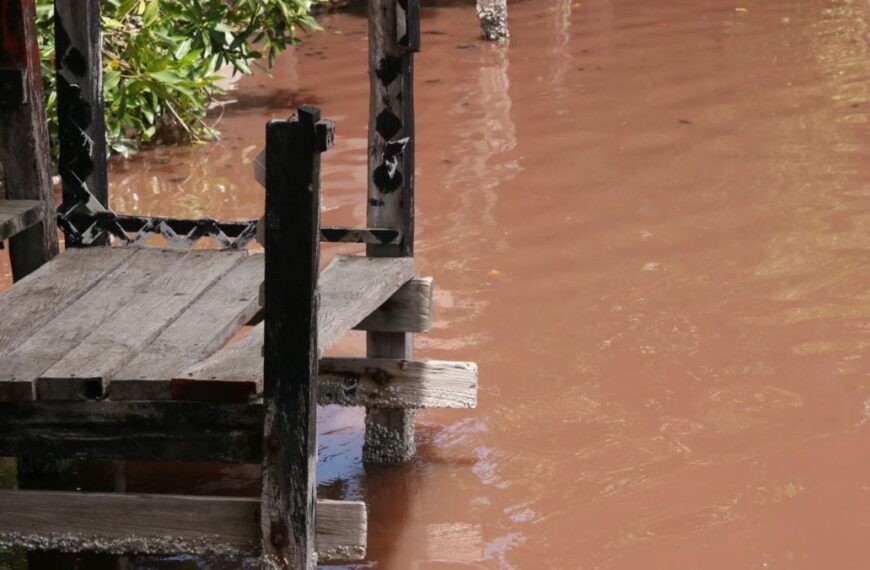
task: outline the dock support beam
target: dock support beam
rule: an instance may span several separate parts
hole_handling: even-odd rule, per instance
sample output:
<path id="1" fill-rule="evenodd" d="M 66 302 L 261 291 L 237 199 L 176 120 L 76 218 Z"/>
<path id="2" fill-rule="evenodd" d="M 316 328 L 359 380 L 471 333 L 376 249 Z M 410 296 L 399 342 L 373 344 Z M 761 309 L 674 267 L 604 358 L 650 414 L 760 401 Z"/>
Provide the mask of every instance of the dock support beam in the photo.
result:
<path id="1" fill-rule="evenodd" d="M 482 37 L 487 40 L 492 41 L 505 41 L 510 37 L 508 28 L 507 5 L 507 0 L 477 0 L 476 10 L 480 22 Z"/>
<path id="2" fill-rule="evenodd" d="M 320 154 L 331 142 L 334 130 L 330 122 L 321 120 L 319 109 L 303 105 L 294 120 L 269 122 L 266 131 L 267 145 L 265 238 L 266 242 L 265 281 L 269 297 L 265 307 L 264 384 L 264 435 L 261 525 L 262 535 L 262 568 L 270 570 L 309 570 L 315 567 L 315 517 L 317 442 L 316 417 L 318 362 L 318 283 L 320 243 Z"/>
<path id="3" fill-rule="evenodd" d="M 13 278 L 19 280 L 39 267 L 58 253 L 50 163 L 49 144 L 40 67 L 40 60 L 35 27 L 35 0 L 0 0 L 0 82 L 0 153 L 0 163 L 4 174 L 6 199 L 40 200 L 44 205 L 45 210 L 42 223 L 33 226 L 10 239 L 10 254 Z M 13 81 L 19 88 L 17 97 L 7 97 L 6 93 L 13 94 Z M 8 90 L 4 85 L 9 82 Z"/>
<path id="4" fill-rule="evenodd" d="M 401 229 L 403 238 L 399 245 L 368 245 L 367 254 L 373 257 L 412 257 L 414 253 L 414 141 L 413 58 L 420 45 L 419 0 L 369 0 L 369 47 L 370 103 L 368 147 L 368 193 L 367 222 L 368 226 Z M 368 408 L 363 460 L 370 463 L 400 463 L 411 459 L 416 452 L 413 426 L 414 412 L 410 410 L 386 408 Z M 413 359 L 413 334 L 401 332 L 368 332 L 367 337 L 367 356 L 375 358 Z"/>

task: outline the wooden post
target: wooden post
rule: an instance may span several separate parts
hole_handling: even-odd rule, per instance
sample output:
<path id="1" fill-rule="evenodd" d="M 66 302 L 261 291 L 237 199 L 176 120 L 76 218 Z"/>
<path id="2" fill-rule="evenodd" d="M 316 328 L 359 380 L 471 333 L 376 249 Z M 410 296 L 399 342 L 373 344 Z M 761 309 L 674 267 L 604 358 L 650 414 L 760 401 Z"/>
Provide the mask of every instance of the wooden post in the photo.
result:
<path id="1" fill-rule="evenodd" d="M 21 279 L 58 253 L 50 163 L 49 144 L 35 25 L 35 0 L 0 0 L 0 91 L 7 93 L 6 84 L 12 89 L 13 83 L 24 87 L 19 99 L 0 97 L 0 162 L 3 166 L 7 199 L 40 200 L 45 206 L 44 222 L 28 229 L 10 239 L 10 256 L 14 280 Z"/>
<path id="2" fill-rule="evenodd" d="M 100 11 L 99 0 L 55 0 L 55 31 L 58 126 L 58 135 L 60 148 L 58 166 L 63 185 L 63 211 L 83 201 L 87 202 L 91 195 L 104 206 L 108 206 L 107 162 L 106 136 L 102 87 Z M 78 246 L 77 240 L 67 235 L 67 246 Z M 95 244 L 102 245 L 107 243 L 106 237 Z"/>
<path id="3" fill-rule="evenodd" d="M 316 417 L 318 362 L 318 282 L 320 242 L 320 153 L 331 144 L 333 128 L 330 122 L 320 120 L 320 109 L 302 105 L 295 120 L 269 122 L 266 131 L 266 239 L 265 282 L 269 297 L 265 309 L 264 385 L 264 440 L 261 524 L 263 541 L 263 568 L 308 570 L 316 564 L 314 537 L 315 521 L 317 440 Z"/>
<path id="4" fill-rule="evenodd" d="M 414 119 L 413 96 L 413 53 L 419 49 L 419 0 L 369 0 L 369 52 L 370 96 L 367 222 L 369 226 L 402 230 L 402 242 L 397 245 L 367 245 L 367 255 L 374 257 L 397 256 L 414 256 Z M 413 419 L 415 413 L 410 410 L 383 408 L 367 408 L 364 450 L 364 461 L 372 463 L 401 463 L 413 457 L 415 450 Z M 368 332 L 367 337 L 367 353 L 368 357 L 413 359 L 413 334 L 398 332 Z"/>

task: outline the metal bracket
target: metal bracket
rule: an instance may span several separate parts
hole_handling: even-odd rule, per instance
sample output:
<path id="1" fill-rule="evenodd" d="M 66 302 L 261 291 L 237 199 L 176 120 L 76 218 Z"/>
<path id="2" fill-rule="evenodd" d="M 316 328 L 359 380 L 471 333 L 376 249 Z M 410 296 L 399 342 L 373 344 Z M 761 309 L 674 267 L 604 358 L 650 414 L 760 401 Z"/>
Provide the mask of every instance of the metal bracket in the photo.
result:
<path id="1" fill-rule="evenodd" d="M 27 77 L 27 70 L 20 68 L 0 68 L 0 105 L 9 106 L 24 105 L 28 103 Z"/>

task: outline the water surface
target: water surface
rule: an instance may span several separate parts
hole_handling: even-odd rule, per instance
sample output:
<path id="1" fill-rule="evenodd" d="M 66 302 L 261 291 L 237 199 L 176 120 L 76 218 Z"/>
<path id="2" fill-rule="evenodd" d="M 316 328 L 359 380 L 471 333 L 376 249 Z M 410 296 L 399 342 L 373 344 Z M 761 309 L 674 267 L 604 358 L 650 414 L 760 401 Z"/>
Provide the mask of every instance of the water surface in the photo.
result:
<path id="1" fill-rule="evenodd" d="M 870 567 L 870 318 L 870 170 L 868 4 L 858 0 L 667 0 L 512 1 L 509 48 L 480 43 L 472 7 L 466 3 L 428 3 L 423 13 L 424 47 L 417 64 L 418 264 L 420 273 L 436 277 L 436 329 L 418 340 L 418 357 L 478 361 L 481 368 L 480 408 L 473 411 L 428 411 L 418 414 L 419 458 L 402 468 L 363 468 L 361 411 L 321 410 L 321 495 L 366 500 L 371 508 L 369 560 L 346 568 L 413 569 L 853 569 Z M 353 13 L 325 17 L 324 30 L 281 58 L 273 75 L 243 79 L 220 123 L 224 140 L 214 145 L 153 150 L 112 168 L 112 206 L 130 213 L 247 218 L 261 214 L 264 196 L 249 171 L 269 118 L 285 118 L 302 102 L 317 104 L 338 123 L 338 145 L 324 156 L 324 223 L 363 224 L 365 215 L 367 79 L 365 19 Z M 128 490 L 257 494 L 254 470 L 190 468 L 182 472 L 128 464 Z M 136 559 L 132 568 L 239 568 L 241 562 Z M 341 349 L 359 352 L 363 342 L 354 336 Z"/>

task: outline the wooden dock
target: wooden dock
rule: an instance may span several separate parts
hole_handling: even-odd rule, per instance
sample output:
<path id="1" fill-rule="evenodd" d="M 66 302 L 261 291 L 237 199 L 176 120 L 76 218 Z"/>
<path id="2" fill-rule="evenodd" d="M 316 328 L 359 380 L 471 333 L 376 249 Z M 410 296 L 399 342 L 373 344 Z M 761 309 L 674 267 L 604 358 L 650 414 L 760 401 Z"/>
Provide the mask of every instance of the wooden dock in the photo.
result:
<path id="1" fill-rule="evenodd" d="M 109 210 L 103 148 L 102 100 L 94 74 L 100 71 L 98 0 L 58 3 L 56 22 L 64 37 L 58 48 L 58 82 L 80 87 L 58 91 L 63 202 L 55 213 L 48 171 L 47 141 L 33 21 L 35 0 L 0 0 L 4 42 L 0 50 L 0 160 L 5 167 L 7 197 L 0 200 L 0 244 L 8 239 L 16 283 L 0 297 L 0 456 L 26 458 L 29 466 L 77 460 L 199 461 L 261 464 L 264 477 L 260 499 L 97 493 L 33 489 L 34 473 L 19 468 L 20 490 L 0 491 L 0 546 L 57 551 L 162 554 L 259 555 L 263 569 L 312 568 L 317 560 L 365 557 L 367 518 L 365 502 L 318 500 L 316 494 L 317 404 L 367 407 L 365 461 L 387 463 L 403 462 L 414 455 L 413 410 L 419 408 L 467 408 L 476 406 L 478 371 L 474 363 L 414 360 L 412 335 L 430 330 L 433 279 L 417 276 L 414 261 L 413 54 L 419 47 L 419 8 L 415 0 L 370 0 L 373 113 L 369 148 L 368 228 L 327 228 L 320 225 L 320 160 L 334 141 L 334 124 L 306 105 L 293 118 L 267 124 L 265 151 L 252 174 L 265 185 L 265 216 L 260 220 L 229 222 L 127 216 Z M 323 358 L 323 352 L 350 330 L 367 331 L 367 355 Z M 319 272 L 321 241 L 365 243 L 367 255 L 337 256 Z M 53 218 L 65 234 L 67 249 L 58 255 Z M 388 77 L 378 71 L 388 59 L 399 69 Z M 266 253 L 251 253 L 246 246 L 257 239 Z M 87 65 L 66 66 L 72 52 Z M 143 246 L 155 236 L 166 244 L 161 248 Z M 92 112 L 75 116 L 86 105 Z"/>

